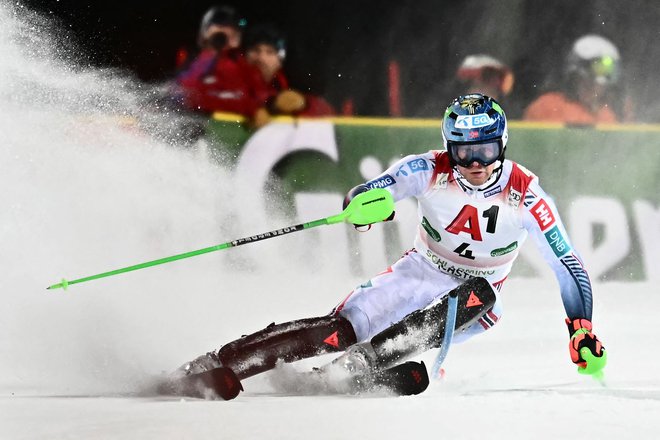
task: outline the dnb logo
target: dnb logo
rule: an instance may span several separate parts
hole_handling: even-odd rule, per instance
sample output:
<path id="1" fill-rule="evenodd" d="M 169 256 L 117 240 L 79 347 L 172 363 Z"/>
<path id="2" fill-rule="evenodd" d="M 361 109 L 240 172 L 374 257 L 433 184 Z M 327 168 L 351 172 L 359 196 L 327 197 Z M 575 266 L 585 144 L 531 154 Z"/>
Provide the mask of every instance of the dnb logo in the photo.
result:
<path id="1" fill-rule="evenodd" d="M 571 248 L 565 240 L 563 236 L 559 230 L 558 226 L 554 226 L 554 227 L 544 234 L 553 251 L 557 257 L 561 257 L 571 250 Z"/>
<path id="2" fill-rule="evenodd" d="M 555 223 L 555 218 L 553 213 L 548 206 L 544 199 L 541 199 L 535 206 L 531 208 L 531 212 L 534 217 L 539 225 L 542 231 L 546 230 Z"/>
<path id="3" fill-rule="evenodd" d="M 461 129 L 468 129 L 484 127 L 493 124 L 494 120 L 487 114 L 483 113 L 482 114 L 470 115 L 459 115 L 456 120 L 455 127 Z"/>
<path id="4" fill-rule="evenodd" d="M 367 182 L 367 186 L 371 189 L 376 188 L 384 188 L 392 185 L 396 183 L 395 179 L 391 176 L 387 174 L 375 180 Z"/>

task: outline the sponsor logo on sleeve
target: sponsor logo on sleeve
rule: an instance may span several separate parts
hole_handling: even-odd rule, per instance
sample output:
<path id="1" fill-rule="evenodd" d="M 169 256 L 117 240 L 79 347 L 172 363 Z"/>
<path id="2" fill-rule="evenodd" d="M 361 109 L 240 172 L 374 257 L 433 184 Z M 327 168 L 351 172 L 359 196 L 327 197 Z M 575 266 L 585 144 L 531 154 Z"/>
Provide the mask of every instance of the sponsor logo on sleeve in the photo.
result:
<path id="1" fill-rule="evenodd" d="M 536 220 L 542 232 L 546 230 L 555 223 L 555 218 L 553 213 L 543 198 L 537 204 L 532 207 L 530 211 Z"/>
<path id="2" fill-rule="evenodd" d="M 568 244 L 563 236 L 559 230 L 558 226 L 555 225 L 554 227 L 544 234 L 553 251 L 557 257 L 561 257 L 571 250 L 571 248 Z"/>
<path id="3" fill-rule="evenodd" d="M 502 190 L 501 186 L 497 186 L 497 187 L 487 191 L 484 193 L 484 197 L 487 198 L 494 195 L 498 194 L 502 192 Z"/>
<path id="4" fill-rule="evenodd" d="M 370 189 L 377 188 L 384 188 L 392 185 L 396 183 L 396 181 L 393 177 L 388 174 L 386 174 L 377 179 L 367 182 L 366 184 Z"/>
<path id="5" fill-rule="evenodd" d="M 528 190 L 525 195 L 524 200 L 524 206 L 527 207 L 531 206 L 536 200 L 536 195 L 530 190 Z"/>
<path id="6" fill-rule="evenodd" d="M 429 169 L 428 164 L 426 160 L 422 158 L 419 158 L 414 160 L 407 162 L 407 164 L 411 172 L 414 173 L 422 171 L 426 171 Z"/>

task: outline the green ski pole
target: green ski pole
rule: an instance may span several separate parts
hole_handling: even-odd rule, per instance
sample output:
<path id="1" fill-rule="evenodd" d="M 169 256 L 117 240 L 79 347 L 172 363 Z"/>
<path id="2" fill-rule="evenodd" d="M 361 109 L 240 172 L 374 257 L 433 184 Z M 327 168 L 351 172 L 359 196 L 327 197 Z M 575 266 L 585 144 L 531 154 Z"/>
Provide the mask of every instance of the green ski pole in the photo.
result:
<path id="1" fill-rule="evenodd" d="M 59 283 L 51 285 L 46 289 L 51 290 L 62 288 L 66 290 L 68 286 L 97 279 L 116 275 L 191 257 L 276 237 L 324 225 L 329 225 L 344 222 L 355 224 L 368 224 L 380 222 L 388 218 L 394 210 L 394 202 L 391 194 L 385 189 L 376 188 L 357 195 L 340 214 L 308 222 L 290 226 L 234 240 L 217 245 L 175 255 L 126 267 L 69 281 L 64 279 Z"/>

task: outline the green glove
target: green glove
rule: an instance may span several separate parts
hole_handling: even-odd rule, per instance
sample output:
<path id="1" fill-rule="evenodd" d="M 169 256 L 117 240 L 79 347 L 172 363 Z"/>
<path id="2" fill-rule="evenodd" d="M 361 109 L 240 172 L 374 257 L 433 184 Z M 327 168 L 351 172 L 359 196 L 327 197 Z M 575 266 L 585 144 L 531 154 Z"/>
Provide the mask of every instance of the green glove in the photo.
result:
<path id="1" fill-rule="evenodd" d="M 607 362 L 607 352 L 595 334 L 592 333 L 592 324 L 589 320 L 582 318 L 570 319 L 566 318 L 566 323 L 568 327 L 570 337 L 569 346 L 569 350 L 572 362 L 578 365 L 578 372 L 581 374 L 587 374 L 596 377 L 602 376 L 602 372 Z"/>

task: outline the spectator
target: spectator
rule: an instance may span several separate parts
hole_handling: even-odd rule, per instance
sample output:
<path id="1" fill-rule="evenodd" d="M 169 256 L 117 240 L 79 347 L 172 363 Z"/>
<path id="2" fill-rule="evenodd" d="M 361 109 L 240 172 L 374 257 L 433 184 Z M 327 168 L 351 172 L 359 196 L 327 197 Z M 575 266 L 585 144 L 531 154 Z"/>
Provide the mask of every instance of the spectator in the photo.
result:
<path id="1" fill-rule="evenodd" d="M 332 107 L 322 98 L 304 94 L 289 87 L 289 83 L 283 70 L 283 65 L 286 55 L 286 48 L 284 36 L 274 27 L 268 24 L 260 24 L 247 30 L 244 41 L 245 55 L 247 61 L 253 68 L 252 80 L 253 94 L 259 107 L 255 113 L 254 120 L 254 126 L 262 126 L 269 121 L 272 115 L 281 114 L 290 115 L 318 116 L 335 114 Z"/>
<path id="2" fill-rule="evenodd" d="M 461 91 L 465 94 L 480 93 L 491 97 L 498 101 L 500 101 L 511 92 L 514 82 L 514 75 L 511 69 L 506 65 L 500 61 L 488 55 L 480 54 L 467 56 L 462 62 L 456 73 L 456 77 L 460 83 Z"/>
<path id="3" fill-rule="evenodd" d="M 200 52 L 190 65 L 177 76 L 177 96 L 186 108 L 206 112 L 222 111 L 239 113 L 251 118 L 256 108 L 249 80 L 249 68 L 240 49 L 242 33 L 245 23 L 235 9 L 229 6 L 215 6 L 208 10 L 202 19 L 198 37 Z"/>
<path id="4" fill-rule="evenodd" d="M 586 35 L 575 41 L 565 63 L 563 88 L 545 93 L 539 97 L 526 108 L 523 118 L 526 120 L 560 122 L 569 124 L 586 125 L 601 123 L 615 123 L 622 120 L 629 120 L 631 111 L 628 103 L 625 107 L 619 104 L 621 97 L 620 91 L 617 86 L 620 75 L 620 55 L 616 46 L 606 38 L 596 35 Z"/>

